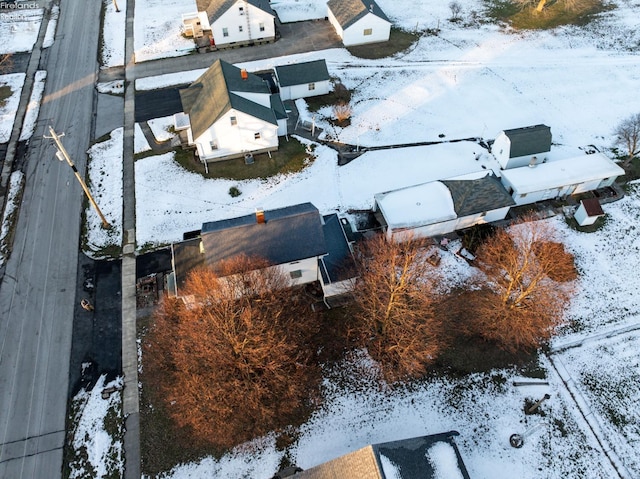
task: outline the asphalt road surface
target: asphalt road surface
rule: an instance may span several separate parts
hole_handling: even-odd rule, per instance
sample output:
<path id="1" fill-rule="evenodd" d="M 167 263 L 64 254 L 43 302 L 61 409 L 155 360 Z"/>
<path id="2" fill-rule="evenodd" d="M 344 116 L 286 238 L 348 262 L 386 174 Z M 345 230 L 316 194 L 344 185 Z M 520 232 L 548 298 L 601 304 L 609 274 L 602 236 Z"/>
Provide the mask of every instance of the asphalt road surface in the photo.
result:
<path id="1" fill-rule="evenodd" d="M 166 117 L 183 111 L 179 93 L 179 88 L 175 87 L 142 92 L 135 94 L 135 121 L 140 122 L 147 121 L 151 119 Z M 182 88 L 189 86 L 185 85 Z"/>
<path id="2" fill-rule="evenodd" d="M 63 143 L 80 172 L 84 173 L 93 114 L 94 85 L 97 68 L 97 53 L 99 30 L 100 2 L 81 0 L 61 0 L 56 39 L 48 54 L 46 87 L 39 118 L 25 162 L 26 184 L 11 257 L 7 264 L 0 291 L 0 478 L 33 479 L 61 477 L 74 305 L 76 301 L 76 275 L 82 192 L 69 167 L 55 159 L 55 149 L 51 140 L 42 139 L 50 124 L 60 133 L 64 132 Z"/>

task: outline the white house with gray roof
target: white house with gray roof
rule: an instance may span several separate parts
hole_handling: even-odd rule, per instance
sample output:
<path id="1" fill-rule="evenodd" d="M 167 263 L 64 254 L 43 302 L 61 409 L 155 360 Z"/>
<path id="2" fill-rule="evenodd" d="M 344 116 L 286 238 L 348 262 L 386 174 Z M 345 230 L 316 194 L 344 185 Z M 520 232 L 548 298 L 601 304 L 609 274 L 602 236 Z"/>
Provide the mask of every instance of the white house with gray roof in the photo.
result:
<path id="1" fill-rule="evenodd" d="M 314 205 L 309 202 L 276 209 L 255 211 L 256 213 L 234 218 L 204 223 L 199 236 L 172 245 L 172 257 L 173 269 L 170 289 L 177 297 L 190 271 L 198 267 L 205 266 L 217 271 L 217 267 L 223 262 L 241 256 L 262 258 L 289 276 L 289 286 L 297 286 L 319 281 L 326 299 L 350 292 L 353 281 L 351 248 L 336 214 L 322 216 Z"/>
<path id="2" fill-rule="evenodd" d="M 206 162 L 217 161 L 244 156 L 248 153 L 259 153 L 278 150 L 278 136 L 286 133 L 286 112 L 279 95 L 272 94 L 268 84 L 260 77 L 221 60 L 217 60 L 206 72 L 187 88 L 180 91 L 180 95 L 184 112 L 188 117 L 188 125 L 185 129 L 188 144 L 194 146 L 201 161 Z"/>
<path id="3" fill-rule="evenodd" d="M 382 10 L 374 0 L 328 0 L 328 18 L 345 46 L 349 46 L 388 41 L 390 36 L 391 22 Z"/>
<path id="4" fill-rule="evenodd" d="M 204 12 L 204 15 L 199 15 L 200 21 L 208 22 L 208 25 L 202 25 L 202 31 L 212 39 L 212 43 L 219 47 L 271 42 L 275 40 L 275 13 L 272 9 L 268 0 L 197 0 L 198 12 Z"/>
<path id="5" fill-rule="evenodd" d="M 331 89 L 330 78 L 325 59 L 320 60 L 276 66 L 275 73 L 278 83 L 282 100 L 289 100 L 322 95 L 329 93 Z"/>
<path id="6" fill-rule="evenodd" d="M 525 127 L 504 130 L 498 134 L 492 146 L 491 151 L 503 169 L 516 168 L 533 164 L 546 162 L 547 155 L 550 151 L 551 147 L 552 137 L 550 127 L 542 124 Z"/>

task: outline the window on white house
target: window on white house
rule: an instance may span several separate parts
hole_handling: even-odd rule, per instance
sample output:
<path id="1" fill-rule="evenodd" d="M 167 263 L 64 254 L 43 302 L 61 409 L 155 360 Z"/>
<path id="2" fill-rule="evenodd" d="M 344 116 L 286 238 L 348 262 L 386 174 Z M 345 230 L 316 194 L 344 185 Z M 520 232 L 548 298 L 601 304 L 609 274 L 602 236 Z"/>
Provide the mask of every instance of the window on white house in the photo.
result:
<path id="1" fill-rule="evenodd" d="M 308 90 L 310 91 L 315 90 L 315 83 L 309 83 L 308 86 Z"/>
<path id="2" fill-rule="evenodd" d="M 241 24 L 239 27 L 239 32 L 243 32 L 243 27 Z"/>
<path id="3" fill-rule="evenodd" d="M 259 30 L 262 32 L 266 31 L 265 30 L 265 25 L 264 23 L 260 23 L 259 26 Z"/>
<path id="4" fill-rule="evenodd" d="M 260 132 L 256 132 L 254 135 L 254 139 L 260 139 L 261 136 Z"/>
<path id="5" fill-rule="evenodd" d="M 229 35 L 228 28 L 224 28 L 222 29 L 223 37 L 228 37 Z"/>
<path id="6" fill-rule="evenodd" d="M 217 142 L 213 141 L 212 142 L 211 140 L 210 145 L 211 150 L 217 150 L 218 148 Z"/>
<path id="7" fill-rule="evenodd" d="M 237 117 L 235 116 L 231 116 L 230 119 L 231 125 L 237 125 Z"/>
<path id="8" fill-rule="evenodd" d="M 239 13 L 240 15 L 244 15 L 244 7 L 240 6 L 239 9 Z"/>
<path id="9" fill-rule="evenodd" d="M 302 270 L 295 270 L 289 272 L 291 279 L 298 279 L 302 277 Z"/>
<path id="10" fill-rule="evenodd" d="M 366 36 L 372 35 L 372 28 L 367 28 L 366 30 L 365 28 L 363 34 Z"/>

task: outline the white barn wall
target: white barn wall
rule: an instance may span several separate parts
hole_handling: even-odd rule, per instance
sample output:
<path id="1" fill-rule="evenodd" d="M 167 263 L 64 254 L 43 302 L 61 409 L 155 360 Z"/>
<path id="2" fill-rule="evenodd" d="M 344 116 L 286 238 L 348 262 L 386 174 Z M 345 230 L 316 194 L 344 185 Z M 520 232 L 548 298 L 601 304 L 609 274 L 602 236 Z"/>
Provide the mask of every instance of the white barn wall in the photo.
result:
<path id="1" fill-rule="evenodd" d="M 290 283 L 292 286 L 310 283 L 315 281 L 320 278 L 318 267 L 318 257 L 314 257 L 301 260 L 285 264 L 279 266 L 286 275 L 290 277 L 290 273 L 294 271 L 300 270 L 302 274 L 302 277 L 296 279 L 290 278 Z"/>
<path id="2" fill-rule="evenodd" d="M 327 17 L 329 21 L 334 28 L 338 36 L 342 39 L 343 39 L 343 30 L 340 24 L 335 17 L 333 13 L 329 8 L 328 11 Z"/>
<path id="3" fill-rule="evenodd" d="M 330 81 L 328 80 L 318 82 L 314 82 L 314 89 L 310 91 L 308 84 L 293 85 L 281 88 L 281 96 L 283 100 L 291 100 L 327 94 L 330 92 Z"/>
<path id="4" fill-rule="evenodd" d="M 373 14 L 369 13 L 359 20 L 345 29 L 342 33 L 342 38 L 344 46 L 351 46 L 369 43 L 388 41 L 390 33 L 390 23 Z M 364 29 L 372 29 L 372 35 L 364 35 Z"/>

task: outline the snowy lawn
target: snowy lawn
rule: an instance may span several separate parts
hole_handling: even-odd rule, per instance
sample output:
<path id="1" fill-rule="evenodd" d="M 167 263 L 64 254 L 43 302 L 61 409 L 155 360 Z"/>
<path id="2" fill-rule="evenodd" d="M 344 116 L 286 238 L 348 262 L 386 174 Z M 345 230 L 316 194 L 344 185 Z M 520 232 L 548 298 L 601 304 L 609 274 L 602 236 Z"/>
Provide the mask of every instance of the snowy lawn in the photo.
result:
<path id="1" fill-rule="evenodd" d="M 47 75 L 46 71 L 40 70 L 36 72 L 35 76 L 30 100 L 27 106 L 27 110 L 24 121 L 19 141 L 27 140 L 30 139 L 33 133 L 39 112 L 41 100 L 45 85 L 45 80 Z"/>
<path id="2" fill-rule="evenodd" d="M 28 52 L 32 50 L 37 38 L 43 15 L 43 10 L 39 8 L 35 9 L 29 9 L 9 10 L 3 9 L 0 13 L 0 38 L 3 40 L 0 43 L 0 54 L 23 52 Z"/>
<path id="3" fill-rule="evenodd" d="M 7 258 L 8 249 L 7 244 L 8 239 L 16 220 L 16 214 L 18 205 L 24 184 L 24 174 L 20 171 L 14 171 L 11 175 L 9 180 L 6 204 L 2 218 L 2 222 L 0 226 L 0 267 L 3 266 Z"/>
<path id="4" fill-rule="evenodd" d="M 170 116 L 156 119 L 152 119 L 148 121 L 149 126 L 155 138 L 159 142 L 163 142 L 168 141 L 174 138 L 176 134 L 171 132 L 174 126 L 174 120 L 173 115 Z"/>
<path id="5" fill-rule="evenodd" d="M 122 378 L 118 378 L 108 383 L 104 374 L 98 380 L 90 391 L 83 389 L 73 398 L 71 406 L 71 422 L 73 426 L 70 432 L 72 438 L 70 442 L 72 459 L 68 465 L 70 470 L 69 479 L 79 479 L 117 477 L 123 477 L 124 469 L 123 445 L 124 433 L 123 420 L 121 406 L 121 391 L 123 384 Z M 106 399 L 101 396 L 104 389 L 116 389 Z"/>
<path id="6" fill-rule="evenodd" d="M 59 5 L 54 5 L 51 9 L 50 17 L 47 25 L 47 29 L 43 41 L 43 48 L 48 48 L 52 46 L 55 40 L 55 34 L 60 11 Z"/>
<path id="7" fill-rule="evenodd" d="M 637 406 L 640 402 L 640 360 L 638 354 L 640 347 L 640 335 L 638 331 L 595 342 L 586 342 L 582 347 L 570 349 L 556 355 L 556 361 L 562 363 L 573 379 L 587 403 L 588 410 L 597 421 L 607 442 L 621 459 L 628 477 L 640 477 L 640 457 L 637 450 L 640 445 L 640 412 Z"/>
<path id="8" fill-rule="evenodd" d="M 271 6 L 276 12 L 281 22 L 285 23 L 317 19 L 324 19 L 327 15 L 328 11 L 326 2 L 315 0 L 275 0 L 270 2 Z"/>
<path id="9" fill-rule="evenodd" d="M 21 93 L 25 77 L 25 73 L 17 73 L 13 74 L 0 75 L 0 98 L 4 98 L 0 102 L 0 143 L 4 143 L 9 141 L 13 127 L 16 113 L 19 103 Z"/>
<path id="10" fill-rule="evenodd" d="M 120 248 L 122 241 L 122 179 L 123 129 L 119 128 L 111 132 L 110 138 L 103 142 L 94 144 L 88 151 L 89 159 L 88 166 L 89 188 L 98 206 L 112 227 L 104 230 L 100 217 L 90 204 L 86 210 L 86 228 L 87 232 L 86 249 L 94 255 L 99 256 L 103 255 L 106 249 Z M 114 195 L 113 192 L 120 192 Z"/>
<path id="11" fill-rule="evenodd" d="M 134 129 L 134 154 L 141 153 L 151 150 L 151 148 L 139 124 L 136 122 Z"/>
<path id="12" fill-rule="evenodd" d="M 124 65 L 125 34 L 126 14 L 127 4 L 126 0 L 117 0 L 119 12 L 116 11 L 113 0 L 103 0 L 104 22 L 103 21 L 101 61 L 102 68 L 106 68 Z"/>
<path id="13" fill-rule="evenodd" d="M 136 0 L 135 5 L 134 44 L 136 63 L 160 58 L 185 55 L 195 50 L 195 45 L 192 39 L 188 39 L 182 36 L 182 14 L 197 12 L 196 0 Z"/>

